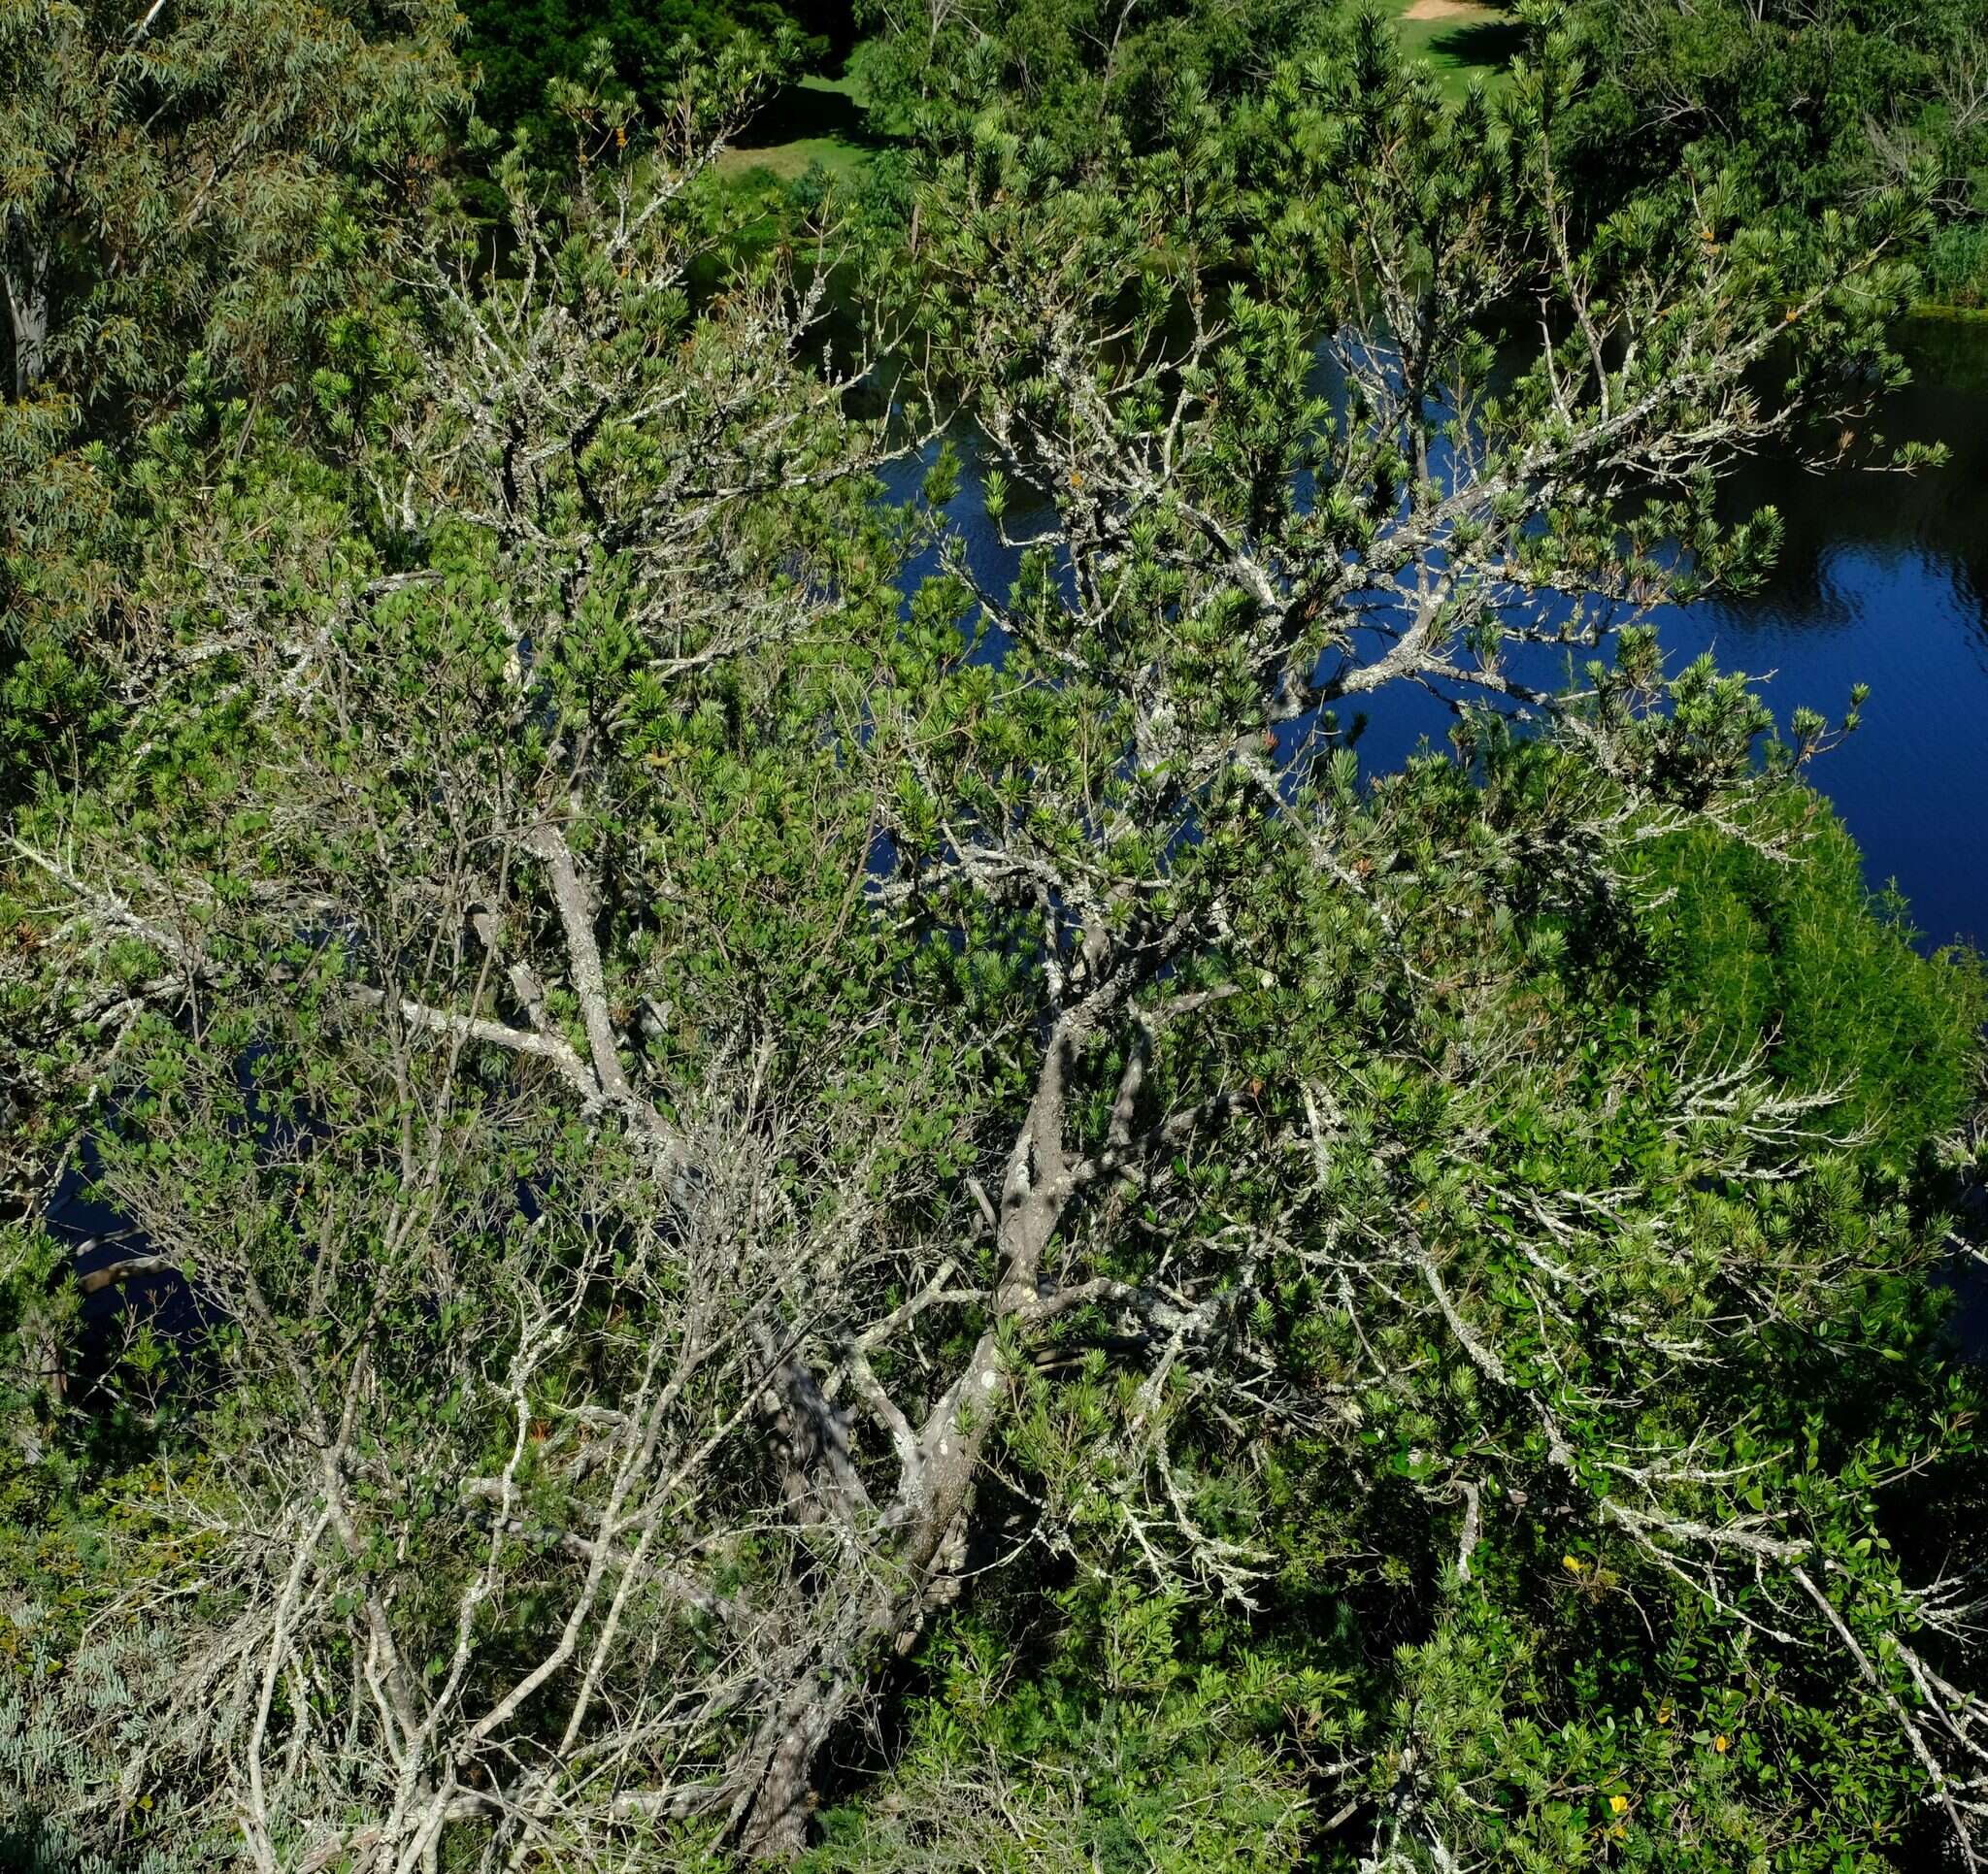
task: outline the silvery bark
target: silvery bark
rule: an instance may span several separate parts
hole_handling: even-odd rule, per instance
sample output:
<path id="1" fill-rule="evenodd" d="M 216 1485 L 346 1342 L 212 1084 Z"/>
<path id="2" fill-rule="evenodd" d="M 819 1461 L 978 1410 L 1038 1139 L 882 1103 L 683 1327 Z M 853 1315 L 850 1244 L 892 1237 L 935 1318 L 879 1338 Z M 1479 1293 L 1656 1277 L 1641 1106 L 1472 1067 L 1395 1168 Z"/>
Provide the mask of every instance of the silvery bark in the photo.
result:
<path id="1" fill-rule="evenodd" d="M 46 372 L 50 308 L 49 257 L 46 247 L 34 241 L 25 216 L 18 208 L 9 211 L 5 245 L 4 273 L 14 354 L 14 395 L 17 400 L 27 398 Z"/>

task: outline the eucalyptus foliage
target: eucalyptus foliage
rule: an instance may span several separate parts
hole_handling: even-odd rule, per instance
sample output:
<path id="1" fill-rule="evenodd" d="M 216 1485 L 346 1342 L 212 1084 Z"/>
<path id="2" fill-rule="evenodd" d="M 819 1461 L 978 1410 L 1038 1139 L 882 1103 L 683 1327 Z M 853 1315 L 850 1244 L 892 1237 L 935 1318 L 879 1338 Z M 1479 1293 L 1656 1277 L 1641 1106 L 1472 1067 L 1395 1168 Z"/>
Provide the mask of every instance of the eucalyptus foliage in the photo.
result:
<path id="1" fill-rule="evenodd" d="M 0 279 L 8 309 L 0 450 L 0 800 L 14 800 L 36 771 L 83 765 L 116 705 L 95 648 L 121 629 L 121 597 L 150 519 L 148 495 L 129 484 L 153 465 L 145 433 L 196 402 L 290 417 L 303 379 L 390 284 L 392 258 L 433 201 L 462 97 L 449 10 L 416 1 L 389 7 L 293 4 L 291 0 L 172 0 L 134 9 L 88 0 L 22 0 L 0 11 Z"/>

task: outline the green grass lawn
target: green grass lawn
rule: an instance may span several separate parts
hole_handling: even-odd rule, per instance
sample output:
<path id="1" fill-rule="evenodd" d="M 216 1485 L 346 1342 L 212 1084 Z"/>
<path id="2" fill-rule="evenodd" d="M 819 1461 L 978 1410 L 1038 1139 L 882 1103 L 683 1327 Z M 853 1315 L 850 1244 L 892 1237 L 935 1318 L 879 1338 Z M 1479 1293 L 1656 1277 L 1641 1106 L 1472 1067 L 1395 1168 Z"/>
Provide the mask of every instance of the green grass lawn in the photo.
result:
<path id="1" fill-rule="evenodd" d="M 1521 30 L 1503 9 L 1474 0 L 1388 0 L 1389 9 L 1397 16 L 1397 29 L 1405 49 L 1431 65 L 1452 100 L 1463 98 L 1474 79 L 1495 80 L 1521 45 Z"/>
<path id="2" fill-rule="evenodd" d="M 839 183 L 859 179 L 870 151 L 878 142 L 867 127 L 862 103 L 850 79 L 808 76 L 787 88 L 768 106 L 758 124 L 748 127 L 739 143 L 723 151 L 716 165 L 722 175 L 742 177 L 764 171 L 783 182 L 795 181 L 816 162 Z"/>

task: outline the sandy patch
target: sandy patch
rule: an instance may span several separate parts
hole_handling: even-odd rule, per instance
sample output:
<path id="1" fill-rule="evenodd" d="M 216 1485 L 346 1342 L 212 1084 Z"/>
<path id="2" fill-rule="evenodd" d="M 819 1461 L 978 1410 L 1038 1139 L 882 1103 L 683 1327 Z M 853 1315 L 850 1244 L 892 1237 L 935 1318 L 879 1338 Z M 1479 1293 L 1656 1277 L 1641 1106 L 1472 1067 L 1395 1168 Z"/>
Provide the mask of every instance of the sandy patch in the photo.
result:
<path id="1" fill-rule="evenodd" d="M 1473 20 L 1484 18 L 1490 11 L 1477 0 L 1412 0 L 1400 16 L 1407 20 L 1436 20 L 1446 19 Z"/>

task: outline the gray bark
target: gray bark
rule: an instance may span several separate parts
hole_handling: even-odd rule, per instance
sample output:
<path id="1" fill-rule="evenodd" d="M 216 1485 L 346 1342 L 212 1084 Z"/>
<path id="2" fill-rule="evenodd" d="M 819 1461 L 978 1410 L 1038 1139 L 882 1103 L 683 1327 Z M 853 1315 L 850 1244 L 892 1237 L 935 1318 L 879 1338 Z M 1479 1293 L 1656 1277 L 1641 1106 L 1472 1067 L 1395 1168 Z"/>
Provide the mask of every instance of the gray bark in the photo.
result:
<path id="1" fill-rule="evenodd" d="M 805 1848 L 817 1757 L 871 1680 L 877 1661 L 911 1645 L 929 1612 L 946 1598 L 972 1511 L 976 1470 L 1008 1391 L 998 1332 L 991 1327 L 980 1336 L 963 1371 L 934 1404 L 921 1427 L 888 1519 L 902 1531 L 873 1598 L 857 1604 L 789 1678 L 787 1692 L 762 1726 L 746 1759 L 747 1784 L 731 1816 L 742 1848 L 756 1860 L 790 1861 Z M 1066 1070 L 1101 1017 L 1130 993 L 1131 970 L 1056 1021 L 1046 1044 L 1030 1108 L 1009 1156 L 996 1230 L 1002 1268 L 995 1299 L 996 1317 L 1033 1319 L 1041 1312 L 1040 1276 L 1044 1254 L 1078 1186 L 1064 1144 Z"/>
<path id="2" fill-rule="evenodd" d="M 48 249 L 33 239 L 24 214 L 17 208 L 8 213 L 4 256 L 0 271 L 4 276 L 14 351 L 14 397 L 18 401 L 29 396 L 46 372 L 50 314 L 50 271 Z"/>

